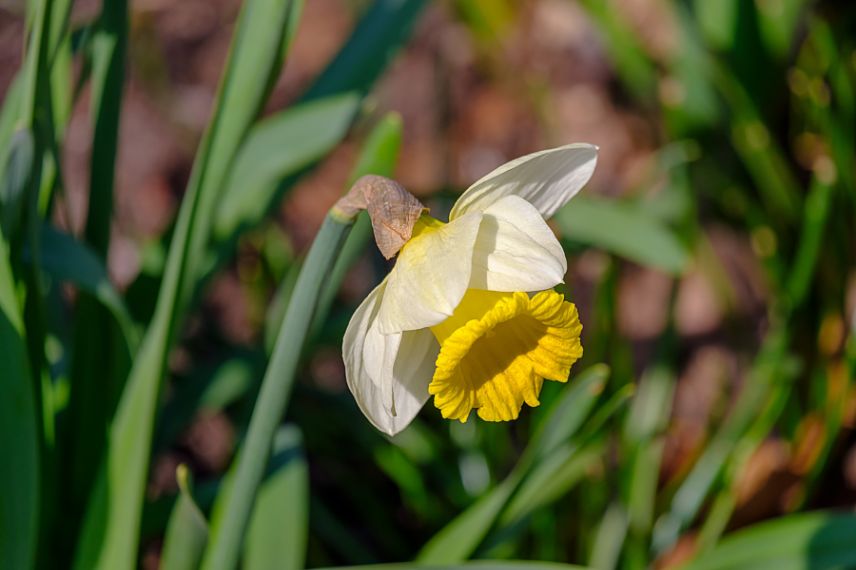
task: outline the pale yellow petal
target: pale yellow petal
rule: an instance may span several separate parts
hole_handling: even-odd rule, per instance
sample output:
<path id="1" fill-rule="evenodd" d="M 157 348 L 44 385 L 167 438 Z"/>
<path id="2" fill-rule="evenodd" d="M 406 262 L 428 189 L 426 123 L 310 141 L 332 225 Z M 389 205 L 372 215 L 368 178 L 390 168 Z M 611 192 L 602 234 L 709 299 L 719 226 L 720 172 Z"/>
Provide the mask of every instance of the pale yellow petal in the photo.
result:
<path id="1" fill-rule="evenodd" d="M 381 300 L 387 285 L 386 280 L 368 295 L 355 312 L 346 331 L 343 341 L 343 356 L 347 383 L 360 409 L 371 423 L 378 429 L 389 435 L 394 435 L 404 429 L 413 419 L 429 397 L 427 386 L 431 379 L 439 345 L 428 330 L 414 331 L 384 335 L 379 332 L 376 320 Z"/>
<path id="2" fill-rule="evenodd" d="M 482 217 L 481 213 L 473 213 L 459 218 L 452 222 L 424 232 L 413 238 L 403 247 L 394 266 L 387 279 L 387 285 L 378 316 L 380 331 L 385 334 L 429 327 L 445 319 L 452 313 L 467 289 L 471 274 L 473 250 Z"/>
<path id="3" fill-rule="evenodd" d="M 473 252 L 473 267 L 469 288 L 497 291 L 535 291 L 549 289 L 562 282 L 567 269 L 567 261 L 563 250 L 557 239 L 536 208 L 520 197 L 511 195 L 500 199 L 485 210 Z"/>
<path id="4" fill-rule="evenodd" d="M 450 212 L 450 221 L 473 211 L 483 211 L 503 197 L 509 195 L 517 195 L 534 205 L 545 219 L 550 217 L 573 197 L 591 179 L 597 160 L 597 147 L 589 144 L 578 143 L 541 151 L 515 159 L 499 167 L 476 182 L 462 194 Z"/>

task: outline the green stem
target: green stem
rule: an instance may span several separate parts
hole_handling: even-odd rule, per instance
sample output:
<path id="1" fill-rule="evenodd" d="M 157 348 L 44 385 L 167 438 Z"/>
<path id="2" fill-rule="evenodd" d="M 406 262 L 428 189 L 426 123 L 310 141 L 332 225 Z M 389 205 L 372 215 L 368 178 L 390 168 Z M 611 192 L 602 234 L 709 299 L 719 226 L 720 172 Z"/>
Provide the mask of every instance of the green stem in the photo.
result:
<path id="1" fill-rule="evenodd" d="M 323 286 L 333 267 L 353 222 L 332 212 L 326 218 L 308 254 L 280 328 L 272 359 L 267 369 L 250 422 L 244 445 L 237 458 L 230 477 L 231 483 L 220 495 L 215 506 L 211 534 L 201 567 L 206 570 L 225 569 L 230 570 L 237 566 L 243 539 L 253 508 L 256 494 L 270 456 L 274 434 L 288 403 L 304 341 L 309 331 Z"/>

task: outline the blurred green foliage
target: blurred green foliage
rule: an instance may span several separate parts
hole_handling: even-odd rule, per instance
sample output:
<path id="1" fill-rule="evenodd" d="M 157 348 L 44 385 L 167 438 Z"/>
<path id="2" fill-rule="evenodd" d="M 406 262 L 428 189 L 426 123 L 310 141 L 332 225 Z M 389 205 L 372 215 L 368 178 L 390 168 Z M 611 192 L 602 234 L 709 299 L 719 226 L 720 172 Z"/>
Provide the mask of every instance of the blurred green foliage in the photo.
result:
<path id="1" fill-rule="evenodd" d="M 423 13 L 423 0 L 382 0 L 355 3 L 361 17 L 350 38 L 310 88 L 289 108 L 260 117 L 300 24 L 303 1 L 245 0 L 210 124 L 201 142 L 177 219 L 125 295 L 111 285 L 106 267 L 115 192 L 116 151 L 128 46 L 128 2 L 105 1 L 96 19 L 72 30 L 68 0 L 28 0 L 26 54 L 0 114 L 0 568 L 135 568 L 143 545 L 163 540 L 160 561 L 164 568 L 230 567 L 238 559 L 247 568 L 340 566 L 402 560 L 451 568 L 570 568 L 561 564 L 466 563 L 471 559 L 530 559 L 629 569 L 685 563 L 691 568 L 836 568 L 856 565 L 856 516 L 813 510 L 840 465 L 851 420 L 856 359 L 856 320 L 846 305 L 856 263 L 856 46 L 852 32 L 856 11 L 845 3 L 792 0 L 662 1 L 680 47 L 667 55 L 651 53 L 636 27 L 610 2 L 580 0 L 612 65 L 617 91 L 629 107 L 652 116 L 660 138 L 655 170 L 661 190 L 615 199 L 581 195 L 556 215 L 556 227 L 571 258 L 596 249 L 603 261 L 584 334 L 586 355 L 568 385 L 546 385 L 540 409 L 513 424 L 448 423 L 427 412 L 392 441 L 373 430 L 346 395 L 333 395 L 293 376 L 310 376 L 312 356 L 338 346 L 352 308 L 336 296 L 347 272 L 367 250 L 372 228 L 360 217 L 340 248 L 348 227 L 334 228 L 315 244 L 327 252 L 325 273 L 286 246 L 269 215 L 300 179 L 348 136 L 360 148 L 350 181 L 368 172 L 392 177 L 403 140 L 400 117 L 373 113 L 366 100 Z M 767 296 L 761 334 L 738 334 L 740 358 L 751 361 L 729 405 L 720 406 L 700 448 L 675 473 L 662 470 L 672 407 L 685 355 L 674 321 L 677 285 L 690 270 L 719 274 L 706 226 L 721 224 L 745 236 L 763 267 Z M 168 363 L 189 315 L 199 309 L 206 285 L 248 243 L 256 249 L 278 287 L 268 310 L 264 337 L 254 347 L 218 346 L 214 363 L 171 374 Z M 192 484 L 186 466 L 178 468 L 178 494 L 151 499 L 144 493 L 154 457 L 170 448 L 201 412 L 227 415 L 239 440 L 236 467 Z M 796 450 L 810 450 L 785 504 L 787 516 L 746 529 L 736 517 L 743 475 L 757 450 L 774 435 Z M 88 81 L 93 131 L 87 221 L 83 235 L 73 236 L 55 227 L 54 206 L 63 188 L 61 152 L 73 106 Z M 641 363 L 619 325 L 619 275 L 628 263 L 660 270 L 670 282 L 667 323 Z M 511 1 L 454 0 L 449 7 L 488 59 L 496 57 L 523 9 Z M 267 414 L 264 430 L 248 428 L 263 377 L 276 388 L 254 408 Z M 301 329 L 280 329 L 293 299 Z M 732 298 L 734 285 L 719 276 L 722 297 Z M 80 86 L 70 85 L 78 61 Z"/>

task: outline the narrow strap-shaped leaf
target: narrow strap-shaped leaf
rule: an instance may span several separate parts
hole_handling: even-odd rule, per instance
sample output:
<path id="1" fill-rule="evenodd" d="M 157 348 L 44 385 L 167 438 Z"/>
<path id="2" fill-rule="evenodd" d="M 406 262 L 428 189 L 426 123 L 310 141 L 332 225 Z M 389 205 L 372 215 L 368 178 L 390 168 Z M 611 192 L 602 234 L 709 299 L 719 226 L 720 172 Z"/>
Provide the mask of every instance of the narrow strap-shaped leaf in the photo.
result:
<path id="1" fill-rule="evenodd" d="M 0 180 L 5 180 L 5 170 L 8 159 L 8 155 L 12 147 L 12 140 L 15 135 L 22 98 L 23 84 L 22 74 L 18 73 L 14 78 L 6 91 L 0 112 Z"/>
<path id="2" fill-rule="evenodd" d="M 171 514 L 167 527 L 160 564 L 161 570 L 193 570 L 197 568 L 208 537 L 208 525 L 203 514 L 193 499 L 190 475 L 186 466 L 182 464 L 177 468 L 176 475 L 180 492 Z"/>
<path id="3" fill-rule="evenodd" d="M 57 229 L 49 224 L 42 224 L 40 241 L 41 251 L 39 258 L 40 266 L 47 274 L 56 279 L 70 282 L 95 298 L 111 313 L 120 327 L 128 350 L 134 350 L 138 341 L 138 333 L 121 296 L 111 283 L 105 266 L 93 251 L 70 235 Z"/>
<path id="4" fill-rule="evenodd" d="M 621 549 L 627 534 L 628 524 L 628 516 L 620 504 L 614 502 L 605 512 L 597 531 L 590 558 L 590 563 L 592 567 L 604 570 L 616 568 L 621 553 Z"/>
<path id="5" fill-rule="evenodd" d="M 124 68 L 127 37 L 127 0 L 113 0 L 103 4 L 102 12 L 92 40 L 91 106 L 94 123 L 94 127 L 90 165 L 90 189 L 85 234 L 86 240 L 100 257 L 106 257 L 109 240 L 112 214 L 115 165 L 118 142 L 118 134 L 124 79 Z"/>
<path id="6" fill-rule="evenodd" d="M 669 228 L 649 215 L 640 208 L 635 208 L 629 204 L 578 195 L 571 203 L 556 214 L 555 219 L 563 236 L 602 249 L 645 265 L 653 266 L 672 273 L 682 273 L 689 260 L 689 255 L 681 242 Z"/>
<path id="7" fill-rule="evenodd" d="M 534 472 L 537 476 L 535 480 L 557 479 L 560 472 L 564 480 L 573 484 L 573 475 L 567 467 L 569 461 L 577 451 L 578 445 L 563 451 L 562 447 L 576 433 L 591 413 L 595 403 L 602 392 L 609 370 L 606 366 L 597 365 L 588 369 L 566 389 L 565 394 L 551 409 L 541 428 L 532 439 L 511 474 L 498 485 L 450 522 L 425 544 L 417 556 L 417 561 L 426 564 L 451 564 L 466 560 L 476 551 L 520 489 Z M 518 504 L 514 508 L 515 513 L 525 513 L 527 509 Z M 526 492 L 530 496 L 533 490 L 529 488 Z"/>
<path id="8" fill-rule="evenodd" d="M 0 231 L 5 235 L 7 240 L 15 239 L 22 220 L 23 207 L 27 189 L 29 184 L 34 156 L 34 143 L 32 134 L 29 129 L 23 129 L 13 135 L 9 145 L 9 153 L 7 157 L 3 157 L 4 161 L 0 183 Z"/>
<path id="9" fill-rule="evenodd" d="M 269 211 L 277 196 L 280 182 L 285 178 L 305 169 L 329 152 L 345 135 L 358 108 L 359 99 L 353 92 L 297 105 L 262 121 L 251 130 L 237 157 L 217 211 L 214 229 L 214 240 L 218 242 L 226 241 L 242 229 L 258 224 Z"/>
<path id="10" fill-rule="evenodd" d="M 128 378 L 109 434 L 107 454 L 90 500 L 75 563 L 78 568 L 130 569 L 136 565 L 140 518 L 149 463 L 154 421 L 170 348 L 187 309 L 207 244 L 222 186 L 237 152 L 268 93 L 272 75 L 278 71 L 284 32 L 287 28 L 292 5 L 288 0 L 249 0 L 242 9 L 211 124 L 200 146 L 175 229 L 152 323 L 147 331 Z"/>
<path id="11" fill-rule="evenodd" d="M 601 364 L 590 367 L 581 373 L 578 377 L 573 379 L 561 398 L 550 410 L 544 422 L 535 433 L 527 449 L 527 454 L 534 453 L 537 458 L 543 458 L 549 456 L 552 452 L 569 439 L 578 431 L 589 414 L 602 393 L 610 373 L 609 367 Z"/>
<path id="12" fill-rule="evenodd" d="M 470 557 L 487 535 L 519 484 L 523 472 L 518 470 L 507 478 L 454 519 L 429 540 L 418 553 L 416 560 L 422 564 L 447 564 L 459 562 Z"/>
<path id="13" fill-rule="evenodd" d="M 686 566 L 684 570 L 724 570 L 738 568 L 767 568 L 781 570 L 818 570 L 856 567 L 856 551 L 853 547 L 856 530 L 856 517 L 852 514 L 839 514 L 828 512 L 813 512 L 794 515 L 755 525 L 728 536 L 716 547 Z"/>
<path id="14" fill-rule="evenodd" d="M 270 455 L 271 446 L 277 426 L 288 403 L 305 337 L 309 330 L 322 288 L 335 262 L 352 223 L 331 212 L 325 220 L 309 251 L 281 326 L 272 358 L 266 371 L 249 426 L 246 438 L 231 471 L 231 483 L 218 497 L 212 518 L 212 535 L 201 567 L 208 570 L 222 569 L 230 570 L 237 565 L 242 543 L 260 484 Z"/>
<path id="15" fill-rule="evenodd" d="M 9 250 L 0 232 L 0 345 L 2 352 L 0 359 L 0 458 L 0 487 L 3 491 L 0 501 L 0 568 L 33 568 L 38 528 L 39 494 L 39 449 L 36 406 L 34 399 L 33 380 L 29 369 L 22 318 L 8 257 Z"/>
<path id="16" fill-rule="evenodd" d="M 727 419 L 712 438 L 687 476 L 675 492 L 668 509 L 658 520 L 654 527 L 653 548 L 660 553 L 675 544 L 681 533 L 694 519 L 702 507 L 705 499 L 713 489 L 734 449 L 764 405 L 774 381 L 780 380 L 786 361 L 785 354 L 788 338 L 787 332 L 782 329 L 774 329 L 768 335 L 734 407 Z"/>
<path id="17" fill-rule="evenodd" d="M 365 94 L 409 36 L 410 31 L 425 4 L 425 0 L 376 0 L 361 19 L 354 31 L 331 64 L 326 68 L 305 95 L 303 99 L 313 99 L 347 91 L 357 91 Z"/>
<path id="18" fill-rule="evenodd" d="M 308 466 L 302 450 L 300 430 L 295 426 L 286 426 L 277 432 L 273 446 L 272 471 L 261 485 L 247 532 L 242 567 L 246 570 L 263 570 L 275 568 L 279 570 L 303 570 L 308 536 L 309 486 Z"/>

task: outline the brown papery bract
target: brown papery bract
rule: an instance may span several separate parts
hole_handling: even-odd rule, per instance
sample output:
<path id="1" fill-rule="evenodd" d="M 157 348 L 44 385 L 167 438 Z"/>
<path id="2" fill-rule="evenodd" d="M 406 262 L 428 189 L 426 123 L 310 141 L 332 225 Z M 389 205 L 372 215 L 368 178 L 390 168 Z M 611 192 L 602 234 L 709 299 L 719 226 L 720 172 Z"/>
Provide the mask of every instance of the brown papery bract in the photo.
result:
<path id="1" fill-rule="evenodd" d="M 391 259 L 412 236 L 413 227 L 423 211 L 427 210 L 424 205 L 396 181 L 381 176 L 367 175 L 358 179 L 347 193 L 336 203 L 334 210 L 348 218 L 353 218 L 362 210 L 366 210 L 371 218 L 375 240 L 379 249 L 386 259 Z"/>

